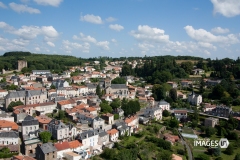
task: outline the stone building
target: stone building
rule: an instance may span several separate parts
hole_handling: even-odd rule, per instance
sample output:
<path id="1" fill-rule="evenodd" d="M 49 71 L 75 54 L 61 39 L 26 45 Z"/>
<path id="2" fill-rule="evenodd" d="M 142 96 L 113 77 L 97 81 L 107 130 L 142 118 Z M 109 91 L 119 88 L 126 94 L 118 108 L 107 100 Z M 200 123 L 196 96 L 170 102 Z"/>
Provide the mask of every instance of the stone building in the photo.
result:
<path id="1" fill-rule="evenodd" d="M 27 61 L 23 60 L 18 60 L 18 71 L 21 71 L 23 69 L 21 68 L 27 67 Z"/>

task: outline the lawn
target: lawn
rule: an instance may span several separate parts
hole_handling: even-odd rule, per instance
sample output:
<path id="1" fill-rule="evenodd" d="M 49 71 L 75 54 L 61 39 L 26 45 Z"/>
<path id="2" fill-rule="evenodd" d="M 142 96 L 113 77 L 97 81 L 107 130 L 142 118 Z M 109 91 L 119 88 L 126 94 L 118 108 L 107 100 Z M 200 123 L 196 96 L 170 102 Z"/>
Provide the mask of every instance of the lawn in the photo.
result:
<path id="1" fill-rule="evenodd" d="M 232 106 L 232 110 L 236 112 L 240 112 L 240 106 Z"/>
<path id="2" fill-rule="evenodd" d="M 184 127 L 183 129 L 182 127 L 182 133 L 190 134 L 194 134 L 193 130 L 191 129 L 193 128 L 188 128 Z"/>

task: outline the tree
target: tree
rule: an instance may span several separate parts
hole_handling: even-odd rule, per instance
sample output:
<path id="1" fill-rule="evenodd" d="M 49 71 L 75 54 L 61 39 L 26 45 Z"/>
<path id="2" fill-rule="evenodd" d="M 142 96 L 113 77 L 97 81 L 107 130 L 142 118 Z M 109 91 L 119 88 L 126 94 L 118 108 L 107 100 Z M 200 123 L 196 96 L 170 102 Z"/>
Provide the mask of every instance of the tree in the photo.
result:
<path id="1" fill-rule="evenodd" d="M 175 88 L 171 88 L 173 89 L 170 89 L 169 93 L 169 97 L 172 98 L 172 99 L 175 103 L 177 99 L 177 90 Z"/>
<path id="2" fill-rule="evenodd" d="M 205 154 L 200 154 L 197 156 L 197 160 L 210 160 L 210 156 L 209 156 Z"/>
<path id="3" fill-rule="evenodd" d="M 101 89 L 99 83 L 96 88 L 96 93 L 99 97 L 100 99 L 102 96 L 102 94 Z"/>
<path id="4" fill-rule="evenodd" d="M 48 131 L 44 131 L 39 134 L 40 138 L 41 139 L 43 143 L 47 143 L 51 138 L 52 134 Z"/>
<path id="5" fill-rule="evenodd" d="M 170 120 L 169 123 L 169 127 L 174 128 L 178 128 L 179 126 L 179 121 L 175 118 L 174 118 Z"/>
<path id="6" fill-rule="evenodd" d="M 228 144 L 230 145 L 226 148 L 225 153 L 229 155 L 232 155 L 234 152 L 234 148 L 232 144 Z"/>
<path id="7" fill-rule="evenodd" d="M 59 110 L 58 113 L 58 117 L 61 121 L 65 116 L 65 112 L 63 110 Z"/>
<path id="8" fill-rule="evenodd" d="M 19 101 L 14 102 L 13 100 L 8 106 L 7 110 L 8 108 L 8 111 L 12 112 L 13 111 L 13 107 L 21 105 L 24 105 L 23 102 Z"/>
<path id="9" fill-rule="evenodd" d="M 165 117 L 167 117 L 171 114 L 167 111 L 169 110 L 163 110 L 162 115 Z"/>
<path id="10" fill-rule="evenodd" d="M 215 132 L 215 128 L 211 127 L 207 127 L 205 131 L 206 136 L 209 137 L 210 137 L 215 134 L 216 130 Z"/>
<path id="11" fill-rule="evenodd" d="M 110 105 L 107 104 L 109 103 L 104 103 L 104 102 L 100 104 L 101 110 L 101 112 L 106 113 L 112 113 L 112 109 Z"/>
<path id="12" fill-rule="evenodd" d="M 217 85 L 213 88 L 212 92 L 211 96 L 212 94 L 212 98 L 217 99 L 219 99 L 224 96 L 224 91 L 225 91 L 223 87 L 219 84 Z"/>
<path id="13" fill-rule="evenodd" d="M 50 89 L 56 89 L 56 86 L 52 84 L 50 87 Z"/>
<path id="14" fill-rule="evenodd" d="M 240 160 L 240 153 L 237 153 L 234 159 L 235 160 Z"/>
<path id="15" fill-rule="evenodd" d="M 126 80 L 124 78 L 118 77 L 114 79 L 110 82 L 113 84 L 126 84 Z"/>
<path id="16" fill-rule="evenodd" d="M 118 98 L 117 98 L 113 100 L 110 105 L 112 108 L 112 109 L 116 109 L 120 107 L 121 105 L 121 100 Z"/>
<path id="17" fill-rule="evenodd" d="M 191 126 L 193 129 L 197 127 L 198 126 L 198 122 L 195 120 L 193 120 Z"/>
<path id="18" fill-rule="evenodd" d="M 124 98 L 122 102 L 122 106 L 121 108 L 123 109 L 125 117 L 126 116 L 127 116 L 135 114 L 139 111 L 141 107 L 139 102 L 138 100 L 134 100 L 126 101 L 126 98 L 124 101 Z"/>
<path id="19" fill-rule="evenodd" d="M 193 67 L 193 63 L 190 61 L 186 62 L 182 62 L 181 64 L 181 68 L 183 68 L 187 74 L 191 74 Z"/>

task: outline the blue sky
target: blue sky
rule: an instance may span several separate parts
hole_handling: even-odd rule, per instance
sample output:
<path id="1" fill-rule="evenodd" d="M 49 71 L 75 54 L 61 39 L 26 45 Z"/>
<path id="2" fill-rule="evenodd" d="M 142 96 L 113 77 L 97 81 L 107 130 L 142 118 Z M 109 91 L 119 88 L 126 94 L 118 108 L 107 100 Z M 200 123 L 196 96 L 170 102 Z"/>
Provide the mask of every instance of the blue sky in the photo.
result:
<path id="1" fill-rule="evenodd" d="M 223 58 L 227 57 L 235 59 L 240 55 L 240 0 L 186 0 L 182 1 L 178 0 L 37 0 L 0 0 L 0 54 L 10 51 L 29 51 L 35 53 L 54 54 L 71 55 L 84 58 L 91 57 L 108 56 L 112 57 L 133 56 L 184 55 L 198 56 L 205 58 Z"/>

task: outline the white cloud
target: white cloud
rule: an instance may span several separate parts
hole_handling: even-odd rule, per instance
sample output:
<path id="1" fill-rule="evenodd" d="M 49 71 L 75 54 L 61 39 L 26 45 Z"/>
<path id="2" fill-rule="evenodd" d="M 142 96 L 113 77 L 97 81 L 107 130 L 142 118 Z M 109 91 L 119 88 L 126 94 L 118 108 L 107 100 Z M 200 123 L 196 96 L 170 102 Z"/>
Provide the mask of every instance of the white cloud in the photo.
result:
<path id="1" fill-rule="evenodd" d="M 146 51 L 147 51 L 151 48 L 154 48 L 154 45 L 145 43 L 139 43 L 138 46 L 141 50 Z"/>
<path id="2" fill-rule="evenodd" d="M 124 29 L 124 27 L 118 24 L 111 24 L 110 23 L 109 28 L 116 31 L 120 31 Z"/>
<path id="3" fill-rule="evenodd" d="M 117 40 L 115 39 L 111 39 L 111 40 L 113 43 L 117 43 Z"/>
<path id="4" fill-rule="evenodd" d="M 206 50 L 202 51 L 207 55 L 211 55 L 212 54 L 208 51 Z"/>
<path id="5" fill-rule="evenodd" d="M 29 3 L 31 1 L 29 0 L 21 0 L 22 3 Z"/>
<path id="6" fill-rule="evenodd" d="M 218 36 L 214 35 L 211 33 L 203 29 L 196 29 L 196 30 L 191 26 L 188 26 L 184 27 L 184 28 L 189 36 L 193 39 L 201 42 L 218 43 L 233 44 L 239 43 L 239 40 L 236 35 L 230 34 L 226 36 Z"/>
<path id="7" fill-rule="evenodd" d="M 82 33 L 80 33 L 81 38 L 80 39 L 85 42 L 87 42 L 96 43 L 97 41 L 95 38 L 88 35 L 89 36 L 86 36 Z"/>
<path id="8" fill-rule="evenodd" d="M 108 22 L 112 22 L 117 20 L 118 19 L 111 17 L 109 17 L 105 20 Z"/>
<path id="9" fill-rule="evenodd" d="M 2 8 L 6 9 L 7 7 L 4 3 L 0 2 L 0 8 Z"/>
<path id="10" fill-rule="evenodd" d="M 40 50 L 40 48 L 39 47 L 35 47 L 35 50 L 39 52 Z"/>
<path id="11" fill-rule="evenodd" d="M 239 15 L 240 15 L 240 1 L 238 0 L 211 0 L 211 1 L 213 4 L 214 9 L 213 12 L 214 14 L 218 13 L 221 14 L 226 17 L 233 17 Z"/>
<path id="12" fill-rule="evenodd" d="M 41 26 L 43 27 L 35 26 L 22 26 L 21 28 L 17 29 L 16 29 L 13 27 L 4 22 L 0 22 L 0 28 L 7 32 L 18 36 L 23 39 L 28 40 L 33 39 L 40 35 L 44 36 L 45 39 L 48 40 L 57 38 L 59 34 L 55 29 L 53 26 Z"/>
<path id="13" fill-rule="evenodd" d="M 34 0 L 37 4 L 42 5 L 48 6 L 49 5 L 54 7 L 58 7 L 63 0 Z"/>
<path id="14" fill-rule="evenodd" d="M 31 14 L 37 14 L 41 13 L 40 10 L 33 8 L 29 7 L 26 5 L 21 4 L 17 4 L 13 2 L 11 3 L 9 3 L 10 8 L 16 12 L 21 13 L 27 12 Z"/>
<path id="15" fill-rule="evenodd" d="M 89 43 L 85 43 L 81 44 L 75 42 L 71 42 L 67 40 L 63 40 L 62 42 L 64 50 L 68 53 L 71 53 L 73 49 L 75 49 L 79 50 L 79 49 L 83 52 L 88 53 L 90 48 L 90 44 Z"/>
<path id="16" fill-rule="evenodd" d="M 204 42 L 198 42 L 199 46 L 206 48 L 212 49 L 215 50 L 217 49 L 217 47 L 210 43 Z"/>
<path id="17" fill-rule="evenodd" d="M 28 45 L 29 43 L 29 41 L 28 40 L 20 39 L 13 39 L 12 42 L 17 45 L 24 46 Z"/>
<path id="18" fill-rule="evenodd" d="M 139 25 L 137 31 L 131 31 L 130 34 L 135 38 L 138 40 L 144 41 L 161 42 L 168 42 L 169 40 L 169 36 L 164 34 L 165 32 L 164 30 L 157 28 L 152 28 L 147 25 Z"/>
<path id="19" fill-rule="evenodd" d="M 92 14 L 91 15 L 89 14 L 82 16 L 80 18 L 81 21 L 84 21 L 96 24 L 102 24 L 103 22 L 100 16 L 96 16 Z"/>
<path id="20" fill-rule="evenodd" d="M 229 32 L 229 29 L 226 28 L 216 27 L 211 30 L 213 33 L 220 34 L 224 34 Z"/>
<path id="21" fill-rule="evenodd" d="M 100 41 L 96 43 L 96 45 L 105 50 L 109 50 L 109 42 L 107 41 Z"/>
<path id="22" fill-rule="evenodd" d="M 101 48 L 101 49 L 108 50 L 109 50 L 109 42 L 107 41 L 98 41 L 93 37 L 92 37 L 89 35 L 87 36 L 82 33 L 80 33 L 80 37 L 79 37 L 75 35 L 73 37 L 74 40 L 80 40 L 86 43 L 92 43 Z"/>
<path id="23" fill-rule="evenodd" d="M 47 44 L 52 47 L 55 47 L 55 44 L 52 42 L 48 41 Z"/>

